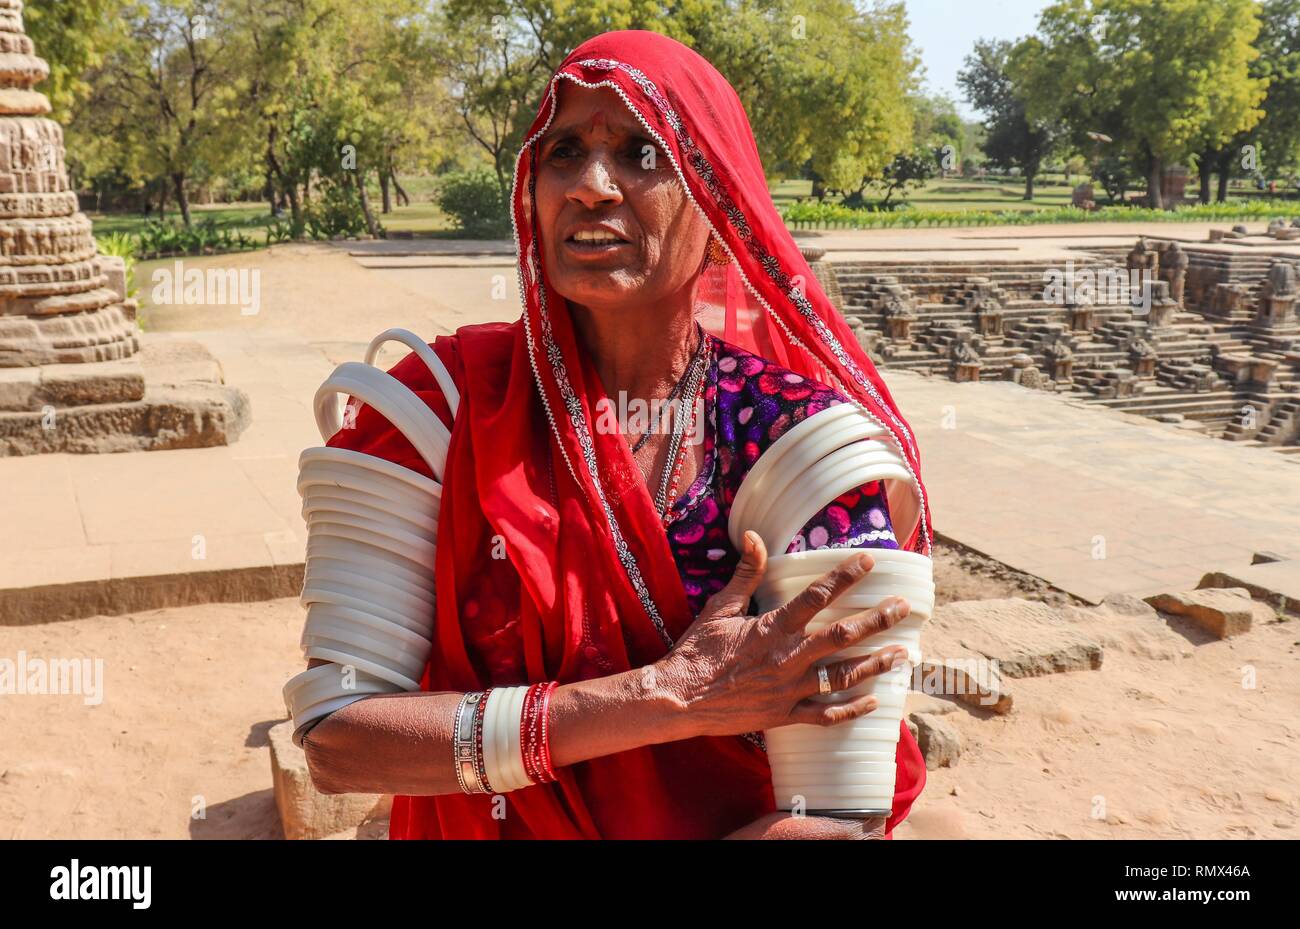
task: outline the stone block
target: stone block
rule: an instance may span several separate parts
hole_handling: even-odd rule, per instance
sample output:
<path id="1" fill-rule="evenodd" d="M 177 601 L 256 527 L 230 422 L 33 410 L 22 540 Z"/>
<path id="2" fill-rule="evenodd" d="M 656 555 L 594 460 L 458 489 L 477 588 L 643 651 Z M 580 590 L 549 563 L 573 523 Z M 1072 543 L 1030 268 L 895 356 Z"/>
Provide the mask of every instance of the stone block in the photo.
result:
<path id="1" fill-rule="evenodd" d="M 935 646 L 955 645 L 994 661 L 1000 675 L 1013 678 L 1036 676 L 1057 672 L 1099 669 L 1103 658 L 1101 645 L 1064 617 L 1060 609 L 1041 602 L 1015 599 L 951 602 L 937 608 L 933 620 L 926 626 L 923 638 L 927 652 L 935 653 Z"/>
<path id="2" fill-rule="evenodd" d="M 923 713 L 914 713 L 909 716 L 909 723 L 915 727 L 915 736 L 928 770 L 944 767 L 950 767 L 956 763 L 962 751 L 962 742 L 960 733 L 954 724 L 940 716 Z"/>
<path id="3" fill-rule="evenodd" d="M 365 823 L 388 816 L 391 809 L 392 795 L 344 794 L 322 794 L 312 783 L 304 752 L 292 743 L 293 723 L 288 719 L 271 728 L 269 734 L 272 776 L 275 799 L 286 839 L 320 839 L 350 831 L 354 834 Z"/>
<path id="4" fill-rule="evenodd" d="M 1240 588 L 1212 588 L 1185 592 L 1163 593 L 1145 598 L 1147 603 L 1162 612 L 1185 617 L 1220 639 L 1245 633 L 1250 630 L 1255 612 L 1254 603 L 1247 590 Z"/>

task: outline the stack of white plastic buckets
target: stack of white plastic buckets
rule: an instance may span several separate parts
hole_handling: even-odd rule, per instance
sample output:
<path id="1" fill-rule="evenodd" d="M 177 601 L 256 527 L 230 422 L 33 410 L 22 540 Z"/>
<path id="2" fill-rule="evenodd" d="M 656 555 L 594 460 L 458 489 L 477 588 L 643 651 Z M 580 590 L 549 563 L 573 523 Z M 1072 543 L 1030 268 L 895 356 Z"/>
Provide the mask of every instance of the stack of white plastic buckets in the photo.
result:
<path id="1" fill-rule="evenodd" d="M 777 808 L 865 816 L 886 816 L 891 812 L 901 718 L 913 668 L 920 660 L 920 628 L 934 609 L 933 565 L 927 556 L 898 550 L 870 548 L 874 570 L 809 623 L 810 632 L 876 605 L 891 596 L 903 596 L 911 606 L 908 616 L 893 627 L 825 660 L 822 664 L 870 654 L 889 646 L 906 646 L 909 661 L 850 690 L 812 698 L 824 702 L 845 702 L 869 692 L 880 702 L 871 714 L 836 726 L 790 725 L 765 732 Z M 769 553 L 767 570 L 756 596 L 760 610 L 769 611 L 789 602 L 818 577 L 845 561 L 853 550 L 838 548 L 783 554 L 806 523 L 839 496 L 871 481 L 899 482 L 911 495 L 915 483 L 890 434 L 851 404 L 845 403 L 822 410 L 789 430 L 761 456 L 739 487 L 729 518 L 729 534 L 739 549 L 746 529 L 759 533 Z M 895 514 L 895 530 L 903 523 Z"/>
<path id="2" fill-rule="evenodd" d="M 308 528 L 306 572 L 301 600 L 308 612 L 302 641 L 305 656 L 329 662 L 295 676 L 284 687 L 284 698 L 295 723 L 295 742 L 318 719 L 366 695 L 416 690 L 431 651 L 434 621 L 434 565 L 442 480 L 450 437 L 447 428 L 418 396 L 393 377 L 371 365 L 381 345 L 392 340 L 408 345 L 433 372 L 455 416 L 459 398 L 451 376 L 427 344 L 408 331 L 393 328 L 379 335 L 368 347 L 364 363 L 343 363 L 320 387 L 315 398 L 315 415 L 322 439 L 330 439 L 343 425 L 338 395 L 349 396 L 374 408 L 409 440 L 439 480 L 431 480 L 406 468 L 367 454 L 325 447 L 309 448 L 301 454 L 298 487 Z"/>

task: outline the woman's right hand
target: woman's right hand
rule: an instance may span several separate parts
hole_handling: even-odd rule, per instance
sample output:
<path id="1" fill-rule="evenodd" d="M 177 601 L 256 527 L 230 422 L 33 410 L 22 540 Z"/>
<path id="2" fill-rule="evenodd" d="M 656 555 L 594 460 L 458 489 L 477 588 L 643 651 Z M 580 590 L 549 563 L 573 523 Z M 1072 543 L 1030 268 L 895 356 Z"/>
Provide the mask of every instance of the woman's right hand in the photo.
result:
<path id="1" fill-rule="evenodd" d="M 878 705 L 875 697 L 863 695 L 842 703 L 823 703 L 807 699 L 820 691 L 816 664 L 839 651 L 891 627 L 909 613 L 906 601 L 897 597 L 811 633 L 805 629 L 811 619 L 873 569 L 874 563 L 867 553 L 850 554 L 842 564 L 817 580 L 787 605 L 758 616 L 746 615 L 748 604 L 766 569 L 766 548 L 757 533 L 746 532 L 741 561 L 727 586 L 712 597 L 671 651 L 654 666 L 656 682 L 680 708 L 691 735 L 733 735 L 791 724 L 834 725 L 868 714 Z M 891 646 L 868 656 L 835 661 L 827 666 L 833 691 L 847 690 L 893 668 L 908 655 L 905 647 Z"/>

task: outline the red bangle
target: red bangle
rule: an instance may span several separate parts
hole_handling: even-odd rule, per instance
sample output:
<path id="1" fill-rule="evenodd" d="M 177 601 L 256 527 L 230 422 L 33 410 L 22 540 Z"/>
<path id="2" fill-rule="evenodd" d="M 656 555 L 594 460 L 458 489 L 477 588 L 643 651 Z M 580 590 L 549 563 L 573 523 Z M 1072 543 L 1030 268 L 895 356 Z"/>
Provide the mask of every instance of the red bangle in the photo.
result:
<path id="1" fill-rule="evenodd" d="M 551 783 L 559 780 L 552 765 L 549 738 L 549 705 L 552 693 L 558 686 L 558 682 L 553 681 L 546 684 L 541 694 L 539 711 L 541 736 L 540 741 L 540 771 L 543 782 Z"/>
<path id="2" fill-rule="evenodd" d="M 548 723 L 550 695 L 557 686 L 558 682 L 545 682 L 532 685 L 526 695 L 523 713 L 521 719 L 521 747 L 525 771 L 534 783 L 551 783 L 557 780 L 551 761 L 549 745 L 549 727 Z"/>
<path id="3" fill-rule="evenodd" d="M 520 741 L 522 760 L 527 775 L 534 784 L 540 783 L 540 778 L 534 758 L 534 748 L 537 738 L 536 726 L 537 716 L 537 695 L 542 684 L 532 684 L 526 693 L 520 721 Z"/>

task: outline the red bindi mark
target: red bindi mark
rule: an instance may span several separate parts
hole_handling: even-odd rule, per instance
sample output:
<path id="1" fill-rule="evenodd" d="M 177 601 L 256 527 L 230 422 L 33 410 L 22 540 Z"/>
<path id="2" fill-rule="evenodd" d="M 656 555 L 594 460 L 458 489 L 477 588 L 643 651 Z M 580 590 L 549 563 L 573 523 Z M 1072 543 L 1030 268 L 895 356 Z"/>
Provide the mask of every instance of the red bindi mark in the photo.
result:
<path id="1" fill-rule="evenodd" d="M 597 110 L 593 112 L 590 124 L 590 130 L 595 131 L 602 128 L 607 125 L 607 116 L 603 110 Z"/>

